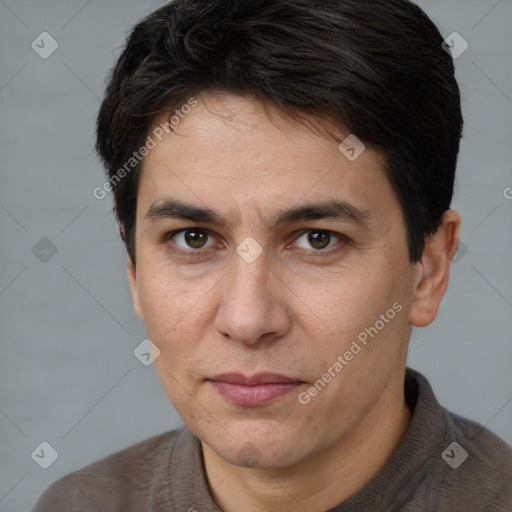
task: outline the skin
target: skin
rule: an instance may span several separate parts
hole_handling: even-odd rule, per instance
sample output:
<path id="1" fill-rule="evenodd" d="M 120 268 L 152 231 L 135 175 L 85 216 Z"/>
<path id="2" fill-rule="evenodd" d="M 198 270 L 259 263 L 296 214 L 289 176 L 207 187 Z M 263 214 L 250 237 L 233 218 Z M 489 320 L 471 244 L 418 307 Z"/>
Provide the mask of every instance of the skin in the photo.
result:
<path id="1" fill-rule="evenodd" d="M 403 383 L 411 325 L 424 327 L 433 321 L 448 284 L 449 268 L 458 246 L 460 219 L 456 211 L 448 210 L 438 231 L 428 239 L 423 259 L 414 265 L 409 262 L 405 225 L 398 201 L 382 170 L 382 154 L 369 147 L 352 163 L 338 149 L 339 143 L 316 134 L 271 108 L 271 120 L 262 104 L 250 98 L 231 95 L 198 97 L 198 105 L 145 157 L 138 192 L 136 226 L 136 268 L 128 258 L 127 269 L 135 311 L 145 324 L 149 337 L 160 352 L 154 363 L 165 392 L 188 427 L 201 440 L 206 476 L 213 498 L 224 511 L 326 511 L 353 495 L 381 470 L 403 439 L 412 415 L 404 401 Z M 282 374 L 304 382 L 298 390 L 260 407 L 244 407 L 230 403 L 205 379 L 221 373 L 237 372 L 250 376 L 263 371 Z M 274 227 L 271 218 L 279 211 L 310 202 L 341 199 L 369 214 L 365 225 L 338 219 L 302 220 Z M 306 404 L 299 402 L 297 393 L 307 391 L 350 347 L 357 335 L 377 322 L 397 301 L 403 308 Z M 223 227 L 174 218 L 149 219 L 145 216 L 150 207 L 170 198 L 212 209 L 228 223 Z M 263 251 L 252 263 L 247 263 L 235 250 L 250 235 Z M 204 236 L 196 246 L 183 233 L 172 236 L 172 231 L 195 227 Z M 308 241 L 308 232 L 333 233 L 315 245 Z M 190 252 L 204 250 L 200 255 L 178 254 L 179 249 Z M 154 122 L 166 122 L 167 116 L 161 115 Z M 343 234 L 351 240 L 346 242 L 335 234 Z M 340 141 L 349 134 L 340 132 Z"/>

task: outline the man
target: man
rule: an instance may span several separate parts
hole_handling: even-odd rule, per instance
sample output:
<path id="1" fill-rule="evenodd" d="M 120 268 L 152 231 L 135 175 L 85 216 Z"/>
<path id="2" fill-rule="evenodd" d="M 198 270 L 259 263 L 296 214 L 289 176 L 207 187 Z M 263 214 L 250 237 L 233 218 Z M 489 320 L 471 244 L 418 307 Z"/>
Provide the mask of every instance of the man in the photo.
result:
<path id="1" fill-rule="evenodd" d="M 127 269 L 135 311 L 145 323 L 160 381 L 187 427 L 140 442 L 57 481 L 41 497 L 34 511 L 222 511 L 226 512 L 423 511 L 512 511 L 512 449 L 489 431 L 440 407 L 426 378 L 405 366 L 411 326 L 423 327 L 434 321 L 448 284 L 450 263 L 458 248 L 460 217 L 450 207 L 463 120 L 452 60 L 442 47 L 440 32 L 417 6 L 405 0 L 330 0 L 222 1 L 176 0 L 153 13 L 134 28 L 113 71 L 97 121 L 97 149 L 107 169 L 109 181 L 97 194 L 113 189 L 117 217 L 128 254 Z"/>

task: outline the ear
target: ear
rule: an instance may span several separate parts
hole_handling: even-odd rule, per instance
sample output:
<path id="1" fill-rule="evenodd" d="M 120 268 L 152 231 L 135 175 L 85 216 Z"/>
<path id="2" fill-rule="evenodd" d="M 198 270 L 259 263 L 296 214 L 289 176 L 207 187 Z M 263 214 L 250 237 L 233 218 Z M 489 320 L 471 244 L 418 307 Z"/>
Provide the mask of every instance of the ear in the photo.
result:
<path id="1" fill-rule="evenodd" d="M 144 322 L 144 319 L 139 296 L 137 284 L 136 268 L 131 259 L 128 255 L 126 265 L 127 275 L 130 287 L 134 309 L 138 317 Z"/>
<path id="2" fill-rule="evenodd" d="M 460 217 L 455 210 L 447 210 L 444 214 L 442 224 L 434 234 L 427 238 L 423 255 L 421 261 L 415 264 L 415 279 L 412 304 L 409 319 L 410 324 L 417 327 L 423 327 L 431 323 L 437 316 L 440 304 L 448 285 L 450 265 L 457 251 L 459 243 Z"/>

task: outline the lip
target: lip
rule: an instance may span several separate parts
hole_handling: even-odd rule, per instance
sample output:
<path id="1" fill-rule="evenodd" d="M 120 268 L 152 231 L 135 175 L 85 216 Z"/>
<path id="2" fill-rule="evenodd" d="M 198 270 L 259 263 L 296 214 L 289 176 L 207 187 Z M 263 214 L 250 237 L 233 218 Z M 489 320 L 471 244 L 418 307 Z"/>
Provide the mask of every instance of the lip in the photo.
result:
<path id="1" fill-rule="evenodd" d="M 265 372 L 267 373 L 259 373 L 249 377 L 239 373 L 226 373 L 217 375 L 208 379 L 212 381 L 223 382 L 248 386 L 264 384 L 289 383 L 292 382 L 302 382 L 298 379 L 278 374 Z"/>
<path id="2" fill-rule="evenodd" d="M 231 402 L 237 405 L 248 407 L 255 407 L 270 403 L 287 394 L 298 389 L 304 382 L 294 378 L 272 373 L 262 373 L 254 375 L 250 377 L 237 373 L 231 373 L 227 374 L 223 374 L 207 379 L 218 393 Z"/>

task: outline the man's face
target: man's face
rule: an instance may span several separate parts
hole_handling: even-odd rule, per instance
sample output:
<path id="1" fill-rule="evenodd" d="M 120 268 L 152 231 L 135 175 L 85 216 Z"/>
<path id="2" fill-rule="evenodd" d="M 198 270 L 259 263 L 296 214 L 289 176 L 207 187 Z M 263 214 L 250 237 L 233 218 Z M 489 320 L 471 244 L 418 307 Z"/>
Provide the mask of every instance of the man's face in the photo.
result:
<path id="1" fill-rule="evenodd" d="M 175 127 L 176 134 L 167 135 L 145 158 L 138 193 L 136 227 L 136 270 L 128 264 L 135 309 L 146 325 L 148 336 L 161 352 L 154 363 L 167 395 L 189 428 L 221 457 L 233 464 L 258 467 L 289 467 L 343 443 L 370 419 L 375 428 L 386 410 L 395 410 L 405 364 L 415 267 L 409 261 L 405 227 L 398 201 L 383 172 L 381 155 L 369 147 L 353 162 L 333 143 L 274 111 L 273 124 L 261 104 L 250 99 L 229 95 L 203 98 Z M 211 210 L 223 223 L 174 217 L 177 210 L 165 201 L 176 201 L 201 209 Z M 244 386 L 221 374 L 238 374 L 250 378 L 264 372 L 288 377 L 288 383 Z M 335 201 L 346 203 L 334 218 L 307 209 L 300 215 L 281 215 L 311 204 L 327 204 Z M 161 116 L 155 123 L 164 123 L 168 116 Z"/>

